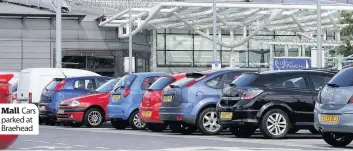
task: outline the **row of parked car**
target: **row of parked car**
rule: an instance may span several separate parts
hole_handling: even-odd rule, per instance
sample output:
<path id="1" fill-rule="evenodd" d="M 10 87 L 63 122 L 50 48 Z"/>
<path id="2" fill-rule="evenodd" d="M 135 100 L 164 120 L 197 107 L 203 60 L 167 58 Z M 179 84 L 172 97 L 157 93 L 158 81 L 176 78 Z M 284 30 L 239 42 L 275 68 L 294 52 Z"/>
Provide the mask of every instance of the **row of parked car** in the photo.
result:
<path id="1" fill-rule="evenodd" d="M 347 68 L 341 71 L 325 69 L 313 69 L 259 72 L 257 69 L 237 68 L 233 69 L 212 70 L 200 72 L 171 74 L 159 72 L 135 73 L 126 75 L 121 78 L 115 78 L 96 75 L 68 77 L 69 76 L 51 78 L 51 82 L 47 82 L 46 86 L 43 86 L 38 105 L 42 122 L 52 125 L 61 122 L 69 126 L 78 127 L 84 125 L 88 127 L 99 127 L 106 121 L 110 121 L 113 127 L 117 129 L 124 129 L 128 126 L 137 130 L 149 129 L 155 132 L 160 132 L 169 127 L 173 133 L 192 134 L 198 130 L 205 135 L 217 135 L 223 130 L 228 129 L 238 137 L 250 137 L 259 128 L 264 137 L 276 139 L 283 138 L 288 134 L 295 133 L 301 129 L 307 129 L 312 133 L 321 133 L 327 143 L 334 146 L 346 146 L 353 140 L 352 123 L 350 119 L 352 115 L 353 93 L 353 68 Z M 29 77 L 23 78 L 21 73 L 18 94 L 24 94 L 21 85 L 24 79 L 30 79 Z M 37 82 L 28 82 L 36 86 L 42 79 Z"/>

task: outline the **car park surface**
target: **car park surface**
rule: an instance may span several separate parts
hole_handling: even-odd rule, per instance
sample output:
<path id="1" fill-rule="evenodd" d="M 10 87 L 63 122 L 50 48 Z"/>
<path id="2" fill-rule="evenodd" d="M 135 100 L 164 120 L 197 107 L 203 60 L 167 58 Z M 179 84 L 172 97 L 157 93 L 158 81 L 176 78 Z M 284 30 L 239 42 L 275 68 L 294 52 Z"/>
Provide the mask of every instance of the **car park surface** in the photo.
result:
<path id="1" fill-rule="evenodd" d="M 254 132 L 259 127 L 263 135 L 267 138 L 283 138 L 294 129 L 308 129 L 313 133 L 317 133 L 313 125 L 313 112 L 317 95 L 320 89 L 334 76 L 336 72 L 322 70 L 295 70 L 291 71 L 272 71 L 257 73 L 247 73 L 240 76 L 228 87 L 223 90 L 223 94 L 221 99 L 217 106 L 217 112 L 219 119 L 220 125 L 228 126 L 233 134 L 239 137 L 250 137 Z"/>
<path id="2" fill-rule="evenodd" d="M 64 78 L 56 78 L 51 81 L 43 90 L 39 106 L 40 112 L 40 116 L 46 124 L 52 125 L 56 124 L 57 119 L 57 110 L 59 105 L 63 100 L 74 97 L 90 93 L 110 79 L 112 79 L 111 77 L 99 76 L 80 76 L 82 77 Z"/>
<path id="3" fill-rule="evenodd" d="M 119 80 L 120 79 L 111 79 L 99 87 L 93 92 L 88 94 L 68 99 L 61 102 L 58 108 L 58 112 L 57 116 L 58 120 L 66 125 L 70 125 L 76 127 L 80 127 L 78 126 L 84 125 L 88 127 L 100 127 L 104 122 L 108 120 L 108 117 L 106 113 L 106 108 L 109 101 L 109 94 L 110 92 Z"/>
<path id="4" fill-rule="evenodd" d="M 187 73 L 186 77 L 164 88 L 162 104 L 160 107 L 160 116 L 161 120 L 168 124 L 173 131 L 185 134 L 190 134 L 200 130 L 203 134 L 212 135 L 218 134 L 224 128 L 217 122 L 216 109 L 216 105 L 219 100 L 221 94 L 221 90 L 239 76 L 242 72 L 253 72 L 258 71 L 253 69 L 227 69 L 203 71 L 204 72 Z"/>
<path id="5" fill-rule="evenodd" d="M 148 72 L 144 73 L 135 73 L 126 75 L 120 80 L 114 90 L 111 91 L 109 105 L 108 103 L 107 109 L 108 115 L 111 120 L 112 125 L 117 129 L 125 129 L 128 125 L 135 129 L 141 130 L 146 128 L 146 124 L 139 118 L 139 112 L 138 110 L 144 93 L 145 93 L 149 86 L 161 76 L 169 74 L 170 73 L 158 72 Z"/>
<path id="6" fill-rule="evenodd" d="M 161 77 L 151 85 L 148 89 L 144 94 L 139 110 L 139 114 L 141 119 L 142 120 L 147 124 L 147 128 L 155 132 L 159 132 L 164 130 L 168 125 L 161 121 L 159 117 L 159 108 L 161 104 L 162 100 L 162 91 L 166 86 L 183 78 L 185 78 L 186 73 L 180 73 L 182 74 L 166 75 Z"/>

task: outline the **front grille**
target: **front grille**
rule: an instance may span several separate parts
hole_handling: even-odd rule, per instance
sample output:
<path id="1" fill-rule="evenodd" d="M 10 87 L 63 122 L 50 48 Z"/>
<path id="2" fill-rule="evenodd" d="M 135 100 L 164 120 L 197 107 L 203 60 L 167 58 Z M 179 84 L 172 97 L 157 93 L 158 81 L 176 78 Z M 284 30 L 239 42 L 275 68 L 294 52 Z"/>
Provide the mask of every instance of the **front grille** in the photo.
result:
<path id="1" fill-rule="evenodd" d="M 71 116 L 68 114 L 57 114 L 57 117 L 60 118 L 69 118 Z"/>

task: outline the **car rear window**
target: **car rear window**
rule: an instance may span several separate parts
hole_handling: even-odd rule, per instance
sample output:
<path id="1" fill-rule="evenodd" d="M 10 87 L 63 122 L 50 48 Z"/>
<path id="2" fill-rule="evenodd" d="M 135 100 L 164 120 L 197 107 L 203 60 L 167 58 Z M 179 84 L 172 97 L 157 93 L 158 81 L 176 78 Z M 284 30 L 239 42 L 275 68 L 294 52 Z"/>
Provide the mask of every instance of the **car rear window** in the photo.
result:
<path id="1" fill-rule="evenodd" d="M 96 92 L 103 93 L 107 92 L 113 89 L 113 87 L 117 84 L 118 80 L 116 79 L 112 79 L 103 84 L 95 90 Z"/>
<path id="2" fill-rule="evenodd" d="M 169 84 L 175 81 L 175 79 L 171 77 L 162 77 L 158 79 L 149 87 L 149 89 L 154 90 L 161 90 Z"/>
<path id="3" fill-rule="evenodd" d="M 52 90 L 64 79 L 53 79 L 45 88 L 45 90 Z"/>
<path id="4" fill-rule="evenodd" d="M 346 87 L 353 86 L 353 68 L 347 68 L 343 70 L 336 74 L 328 83 L 328 85 L 336 85 L 340 87 Z"/>
<path id="5" fill-rule="evenodd" d="M 123 87 L 130 87 L 133 83 L 135 80 L 137 76 L 132 74 L 128 74 L 130 75 L 125 75 L 125 76 L 121 78 L 114 88 Z"/>
<path id="6" fill-rule="evenodd" d="M 237 87 L 251 86 L 252 85 L 255 83 L 259 76 L 259 74 L 253 74 L 249 73 L 247 74 L 243 74 L 239 76 L 236 80 L 234 80 L 231 84 L 236 86 Z"/>

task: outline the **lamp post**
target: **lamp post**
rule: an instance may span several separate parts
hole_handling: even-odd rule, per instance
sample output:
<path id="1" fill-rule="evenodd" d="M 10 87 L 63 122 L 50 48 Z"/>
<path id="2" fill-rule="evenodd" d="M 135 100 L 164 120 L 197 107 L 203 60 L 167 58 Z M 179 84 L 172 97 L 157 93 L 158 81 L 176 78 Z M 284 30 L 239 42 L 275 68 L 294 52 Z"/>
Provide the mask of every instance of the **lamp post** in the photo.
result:
<path id="1" fill-rule="evenodd" d="M 216 0 L 213 0 L 213 56 L 212 69 L 214 69 L 218 68 L 218 66 L 220 62 L 218 61 L 217 54 L 217 48 L 216 33 L 217 32 L 216 19 L 217 12 L 216 11 Z"/>
<path id="2" fill-rule="evenodd" d="M 321 34 L 322 36 L 321 31 L 321 0 L 317 0 L 317 67 L 324 67 L 324 65 L 322 63 L 323 56 L 321 44 Z"/>
<path id="3" fill-rule="evenodd" d="M 131 0 L 129 0 L 129 72 L 131 75 L 132 71 L 132 30 L 131 32 L 132 28 L 131 13 Z"/>
<path id="4" fill-rule="evenodd" d="M 57 5 L 56 12 L 56 59 L 55 57 L 56 63 L 56 68 L 61 68 L 62 66 L 62 49 L 61 44 L 62 40 L 61 23 L 62 19 L 61 18 L 61 13 L 62 9 L 61 8 L 61 4 L 60 0 L 56 0 L 56 7 Z"/>

